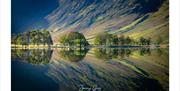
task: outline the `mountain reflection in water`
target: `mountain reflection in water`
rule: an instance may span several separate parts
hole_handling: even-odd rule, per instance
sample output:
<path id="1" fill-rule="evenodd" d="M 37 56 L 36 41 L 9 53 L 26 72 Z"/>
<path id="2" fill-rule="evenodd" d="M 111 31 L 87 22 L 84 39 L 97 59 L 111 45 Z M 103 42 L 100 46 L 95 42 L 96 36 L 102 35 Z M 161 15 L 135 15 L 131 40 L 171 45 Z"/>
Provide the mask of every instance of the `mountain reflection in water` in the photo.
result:
<path id="1" fill-rule="evenodd" d="M 12 63 L 12 71 L 19 71 L 15 68 L 22 65 L 14 65 L 18 62 L 22 62 L 28 65 L 31 65 L 30 68 L 34 68 L 38 67 L 38 69 L 47 69 L 45 70 L 41 70 L 42 74 L 46 76 L 52 80 L 59 88 L 48 90 L 51 91 L 77 91 L 80 89 L 80 85 L 91 88 L 96 87 L 100 87 L 102 91 L 168 91 L 169 85 L 169 62 L 168 57 L 169 53 L 168 49 L 159 49 L 137 48 L 93 48 L 89 50 L 85 49 L 59 49 L 47 50 L 43 49 L 35 50 L 12 49 L 12 61 L 17 61 Z M 42 86 L 37 87 L 33 87 L 35 91 L 39 89 L 36 88 L 43 88 L 47 90 L 49 88 L 48 85 L 46 87 Z M 11 76 L 16 75 L 20 75 L 23 74 L 14 72 Z M 15 83 L 14 85 L 12 81 L 12 86 L 17 89 Z M 18 76 L 14 76 L 16 77 L 11 79 L 18 79 Z M 52 84 L 48 80 L 46 84 Z M 21 82 L 17 83 L 21 85 Z M 27 76 L 30 78 L 32 76 Z M 47 79 L 42 79 L 45 80 Z"/>

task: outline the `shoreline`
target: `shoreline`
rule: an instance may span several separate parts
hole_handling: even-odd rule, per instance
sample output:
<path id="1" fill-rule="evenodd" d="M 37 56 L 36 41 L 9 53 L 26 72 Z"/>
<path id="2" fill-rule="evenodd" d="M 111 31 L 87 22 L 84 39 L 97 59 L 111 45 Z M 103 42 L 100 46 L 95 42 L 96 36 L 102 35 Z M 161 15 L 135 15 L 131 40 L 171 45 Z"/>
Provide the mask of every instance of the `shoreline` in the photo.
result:
<path id="1" fill-rule="evenodd" d="M 99 48 L 148 48 L 152 49 L 161 48 L 169 48 L 169 45 L 128 45 L 114 46 L 96 46 L 92 45 L 83 47 L 74 46 L 68 47 L 70 46 L 63 46 L 51 45 L 47 46 L 49 45 L 11 45 L 11 49 L 55 49 L 62 48 L 66 48 L 71 49 L 69 48 L 74 49 L 84 49 Z"/>

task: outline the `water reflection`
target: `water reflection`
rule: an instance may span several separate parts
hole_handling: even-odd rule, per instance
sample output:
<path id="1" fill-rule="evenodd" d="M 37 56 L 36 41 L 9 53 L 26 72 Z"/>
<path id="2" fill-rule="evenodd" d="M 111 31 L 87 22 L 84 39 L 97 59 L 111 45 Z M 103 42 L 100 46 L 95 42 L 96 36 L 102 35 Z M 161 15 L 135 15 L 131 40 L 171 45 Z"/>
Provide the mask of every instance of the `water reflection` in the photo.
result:
<path id="1" fill-rule="evenodd" d="M 149 48 L 131 49 L 129 48 L 92 48 L 94 57 L 105 60 L 109 60 L 115 58 L 122 58 L 128 57 L 135 51 L 139 51 L 139 55 L 143 56 L 146 55 L 151 55 L 151 49 Z M 12 50 L 12 58 L 18 58 L 22 60 L 29 62 L 27 63 L 38 64 L 45 64 L 49 63 L 49 62 L 51 58 L 52 52 L 53 54 L 53 50 L 52 50 L 40 49 L 29 50 L 25 49 L 19 49 L 17 50 Z M 88 49 L 84 49 L 66 48 L 58 48 L 60 49 L 55 49 L 54 51 L 57 52 L 56 56 L 59 56 L 61 59 L 73 62 L 77 62 L 83 60 L 86 55 L 86 53 L 90 50 Z M 160 55 L 162 54 L 162 50 L 161 49 L 157 49 L 158 54 Z"/>
<path id="2" fill-rule="evenodd" d="M 151 55 L 151 51 L 150 48 L 141 48 L 140 53 L 140 55 L 144 56 L 146 54 Z M 158 50 L 159 50 L 159 49 L 158 48 Z"/>
<path id="3" fill-rule="evenodd" d="M 127 56 L 128 58 L 131 53 L 133 51 L 130 49 L 124 49 L 110 48 L 100 48 L 96 49 L 95 47 L 94 52 L 94 54 L 96 58 L 107 60 L 114 58 L 119 58 L 117 57 L 123 58 Z"/>
<path id="4" fill-rule="evenodd" d="M 64 48 L 56 50 L 58 52 L 58 56 L 65 60 L 73 62 L 77 62 L 83 60 L 83 59 L 88 51 L 88 49 L 73 49 L 69 48 L 71 49 L 67 48 Z"/>
<path id="5" fill-rule="evenodd" d="M 32 50 L 23 49 L 19 49 L 17 50 L 12 50 L 12 58 L 17 59 L 19 59 L 27 62 L 33 64 L 48 64 L 51 58 L 52 53 L 53 51 L 52 50 L 38 49 L 34 50 L 36 49 Z"/>
<path id="6" fill-rule="evenodd" d="M 168 56 L 169 54 L 168 49 L 159 49 L 137 48 L 129 49 L 131 48 L 93 48 L 89 50 L 85 49 L 65 49 L 43 50 L 15 50 L 17 51 L 12 50 L 12 59 L 17 58 L 22 59 L 20 60 L 25 60 L 29 63 L 33 63 L 37 64 L 48 63 L 48 70 L 44 74 L 54 80 L 59 86 L 58 91 L 78 91 L 81 85 L 91 88 L 95 87 L 100 87 L 104 91 L 168 91 L 169 85 L 168 87 L 169 81 L 169 65 Z M 47 60 L 44 63 L 43 60 Z"/>
<path id="7" fill-rule="evenodd" d="M 128 48 L 118 48 L 120 49 L 116 48 L 94 48 L 93 51 L 94 49 L 94 54 L 96 58 L 98 58 L 102 59 L 107 60 L 115 58 L 119 58 L 124 59 L 122 58 L 128 57 L 133 54 L 132 53 L 132 52 L 137 51 L 139 51 L 139 55 L 144 56 L 145 55 L 149 55 L 150 57 L 151 53 L 151 49 L 149 48 L 132 48 L 134 49 Z M 158 50 L 160 55 L 162 54 L 161 49 L 156 49 Z"/>

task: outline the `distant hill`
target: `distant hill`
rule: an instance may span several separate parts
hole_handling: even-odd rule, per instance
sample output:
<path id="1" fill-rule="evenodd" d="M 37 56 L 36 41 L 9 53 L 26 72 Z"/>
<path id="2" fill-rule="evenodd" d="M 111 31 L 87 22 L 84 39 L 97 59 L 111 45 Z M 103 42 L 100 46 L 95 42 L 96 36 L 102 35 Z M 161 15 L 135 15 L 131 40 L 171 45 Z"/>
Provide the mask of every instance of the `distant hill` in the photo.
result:
<path id="1" fill-rule="evenodd" d="M 96 34 L 106 31 L 113 34 L 129 36 L 135 39 L 137 39 L 141 37 L 151 37 L 153 41 L 161 41 L 161 42 L 166 44 L 170 41 L 168 39 L 169 29 L 169 2 L 166 0 L 59 0 L 59 7 L 46 17 L 46 18 L 49 22 L 49 26 L 48 30 L 50 30 L 54 42 L 57 42 L 59 36 L 65 32 L 70 31 L 76 31 L 84 34 L 90 43 L 93 39 Z"/>

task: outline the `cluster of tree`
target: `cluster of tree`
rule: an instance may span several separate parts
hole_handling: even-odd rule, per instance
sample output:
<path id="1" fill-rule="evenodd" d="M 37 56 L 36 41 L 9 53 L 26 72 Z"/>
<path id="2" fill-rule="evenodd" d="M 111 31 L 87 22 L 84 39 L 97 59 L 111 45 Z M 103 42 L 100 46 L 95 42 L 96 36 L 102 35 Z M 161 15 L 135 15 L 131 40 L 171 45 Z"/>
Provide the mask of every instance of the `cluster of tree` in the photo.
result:
<path id="1" fill-rule="evenodd" d="M 78 32 L 69 32 L 63 35 L 59 38 L 59 43 L 63 45 L 63 46 L 76 47 L 84 47 L 89 45 L 88 41 L 86 39 L 83 34 L 82 34 Z"/>
<path id="2" fill-rule="evenodd" d="M 104 33 L 99 33 L 96 37 L 95 35 L 94 44 L 97 45 L 117 45 L 118 43 L 118 39 L 117 35 L 110 34 L 106 32 L 102 32 Z"/>
<path id="3" fill-rule="evenodd" d="M 126 45 L 136 44 L 145 45 L 150 45 L 151 43 L 151 38 L 145 38 L 141 37 L 138 41 L 136 41 L 133 39 L 127 36 L 128 37 L 126 37 L 122 35 L 119 37 L 117 35 L 106 33 L 108 32 L 102 32 L 104 33 L 99 33 L 99 34 L 95 36 L 94 43 L 94 45 L 102 45 L 111 46 Z"/>
<path id="4" fill-rule="evenodd" d="M 148 39 L 141 37 L 139 41 L 140 45 L 150 45 L 151 43 L 151 38 L 146 38 Z"/>
<path id="5" fill-rule="evenodd" d="M 50 50 L 41 50 L 37 49 L 39 50 L 11 50 L 12 52 L 12 58 L 17 58 L 27 62 L 31 64 L 39 64 L 37 65 L 44 64 L 48 64 L 51 58 L 52 52 L 54 51 Z"/>
<path id="6" fill-rule="evenodd" d="M 51 37 L 51 36 L 49 32 L 50 31 L 44 30 L 33 30 L 31 31 L 25 32 L 15 35 L 17 34 L 13 34 L 11 38 L 11 43 L 17 45 L 15 44 L 21 45 L 25 45 L 34 44 L 38 45 L 41 44 L 45 45 L 45 44 L 49 45 L 53 43 Z"/>

